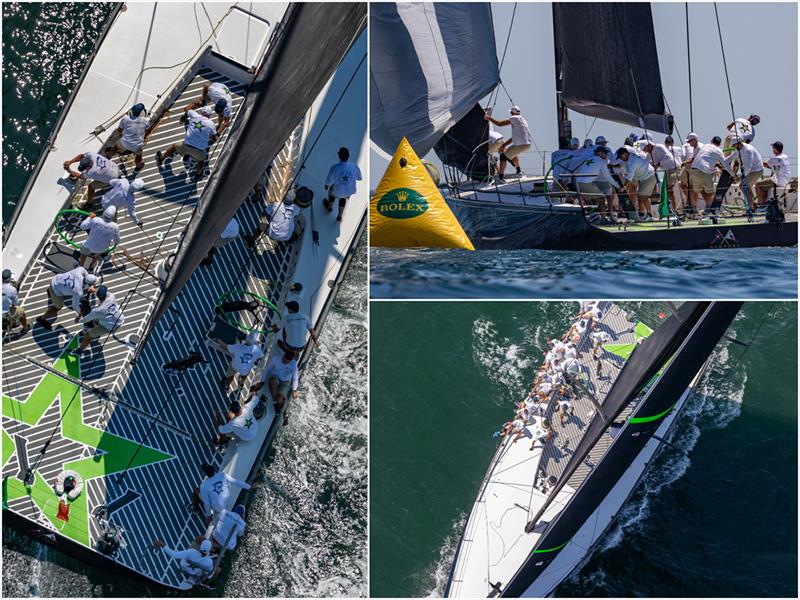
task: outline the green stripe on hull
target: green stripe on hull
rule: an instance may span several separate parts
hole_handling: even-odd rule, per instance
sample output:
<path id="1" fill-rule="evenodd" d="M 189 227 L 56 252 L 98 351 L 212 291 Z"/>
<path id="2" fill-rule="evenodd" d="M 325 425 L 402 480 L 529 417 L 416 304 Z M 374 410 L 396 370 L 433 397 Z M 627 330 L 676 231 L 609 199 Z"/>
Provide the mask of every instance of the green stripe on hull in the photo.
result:
<path id="1" fill-rule="evenodd" d="M 629 423 L 646 423 L 658 420 L 666 416 L 669 412 L 673 410 L 675 406 L 675 404 L 666 410 L 656 415 L 644 417 L 637 417 L 629 419 Z"/>
<path id="2" fill-rule="evenodd" d="M 545 549 L 538 549 L 533 551 L 533 553 L 547 553 L 556 551 L 561 549 L 565 547 L 569 542 L 569 539 L 568 541 L 561 545 L 553 548 Z"/>

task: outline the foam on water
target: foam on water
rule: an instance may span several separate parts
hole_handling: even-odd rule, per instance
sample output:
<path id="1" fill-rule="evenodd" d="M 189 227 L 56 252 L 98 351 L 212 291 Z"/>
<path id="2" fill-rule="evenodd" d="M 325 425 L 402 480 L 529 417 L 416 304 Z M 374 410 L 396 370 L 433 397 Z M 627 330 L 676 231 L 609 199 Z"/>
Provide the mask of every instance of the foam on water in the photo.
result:
<path id="1" fill-rule="evenodd" d="M 428 591 L 423 591 L 420 596 L 432 598 L 442 598 L 444 595 L 458 544 L 466 523 L 468 515 L 464 513 L 457 520 L 453 522 L 451 530 L 440 548 L 439 557 L 433 569 L 426 572 L 425 581 L 421 587 Z"/>
<path id="2" fill-rule="evenodd" d="M 494 324 L 490 319 L 482 317 L 473 322 L 473 342 L 472 346 L 474 362 L 484 376 L 497 386 L 499 393 L 493 396 L 495 402 L 499 405 L 514 401 L 524 392 L 527 382 L 531 360 L 529 352 L 521 351 L 520 346 L 509 339 L 499 335 Z"/>

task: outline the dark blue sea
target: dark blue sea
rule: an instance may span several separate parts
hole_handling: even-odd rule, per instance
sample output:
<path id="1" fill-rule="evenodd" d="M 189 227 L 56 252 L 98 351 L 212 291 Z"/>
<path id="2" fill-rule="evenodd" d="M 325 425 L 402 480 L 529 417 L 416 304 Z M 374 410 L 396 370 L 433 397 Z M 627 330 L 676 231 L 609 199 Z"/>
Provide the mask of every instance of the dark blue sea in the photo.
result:
<path id="1" fill-rule="evenodd" d="M 565 299 L 595 297 L 614 299 L 792 299 L 797 298 L 797 248 L 765 248 L 692 251 L 622 252 L 574 252 L 535 250 L 488 250 L 394 249 L 372 248 L 370 252 L 370 298 L 435 299 L 441 298 L 490 299 Z"/>

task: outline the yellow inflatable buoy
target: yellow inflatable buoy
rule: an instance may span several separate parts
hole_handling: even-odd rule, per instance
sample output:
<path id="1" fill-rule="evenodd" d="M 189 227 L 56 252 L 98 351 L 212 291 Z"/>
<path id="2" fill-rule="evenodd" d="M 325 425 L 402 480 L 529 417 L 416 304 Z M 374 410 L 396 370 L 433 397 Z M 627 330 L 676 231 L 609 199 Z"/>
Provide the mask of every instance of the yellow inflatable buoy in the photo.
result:
<path id="1" fill-rule="evenodd" d="M 426 247 L 475 249 L 445 201 L 426 168 L 404 137 L 399 145 L 370 202 L 370 245 L 382 247 Z"/>

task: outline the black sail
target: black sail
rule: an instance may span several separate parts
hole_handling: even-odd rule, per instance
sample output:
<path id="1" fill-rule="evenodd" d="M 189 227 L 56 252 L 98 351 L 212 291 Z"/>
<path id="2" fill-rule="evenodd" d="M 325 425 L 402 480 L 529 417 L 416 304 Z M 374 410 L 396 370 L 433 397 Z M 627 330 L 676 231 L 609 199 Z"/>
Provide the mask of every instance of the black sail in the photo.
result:
<path id="1" fill-rule="evenodd" d="M 707 307 L 708 303 L 688 302 L 679 307 L 676 314 L 671 315 L 652 335 L 642 341 L 637 345 L 608 392 L 601 407 L 601 411 L 595 415 L 575 449 L 560 478 L 550 493 L 548 499 L 528 524 L 528 530 L 532 529 L 601 437 L 623 410 L 638 394 L 647 382 L 651 380 L 677 350 Z"/>
<path id="2" fill-rule="evenodd" d="M 585 115 L 664 133 L 672 133 L 672 118 L 665 110 L 650 3 L 621 2 L 599 3 L 553 3 L 556 85 L 562 101 L 568 108 Z"/>
<path id="3" fill-rule="evenodd" d="M 163 291 L 156 302 L 149 325 L 150 330 L 167 309 L 257 182 L 266 165 L 274 158 L 331 76 L 366 23 L 366 3 L 314 3 L 291 3 L 280 25 L 282 29 L 250 89 L 227 141 L 227 151 L 222 154 L 209 180 L 175 258 Z"/>
<path id="4" fill-rule="evenodd" d="M 469 177 L 480 181 L 489 175 L 488 151 L 489 133 L 489 124 L 484 118 L 485 110 L 477 103 L 466 115 L 444 134 L 434 147 L 435 152 L 443 164 L 454 167 Z"/>
<path id="5" fill-rule="evenodd" d="M 503 597 L 517 597 L 522 595 L 553 561 L 597 508 L 652 438 L 666 416 L 707 360 L 742 306 L 742 302 L 712 302 L 699 305 L 699 315 L 685 340 L 660 377 L 651 387 L 602 459 L 592 470 L 567 506 L 545 532 L 531 556 L 504 587 L 502 593 Z"/>

